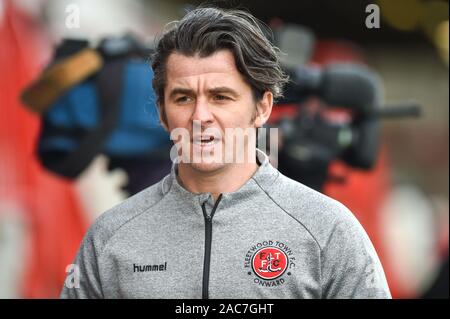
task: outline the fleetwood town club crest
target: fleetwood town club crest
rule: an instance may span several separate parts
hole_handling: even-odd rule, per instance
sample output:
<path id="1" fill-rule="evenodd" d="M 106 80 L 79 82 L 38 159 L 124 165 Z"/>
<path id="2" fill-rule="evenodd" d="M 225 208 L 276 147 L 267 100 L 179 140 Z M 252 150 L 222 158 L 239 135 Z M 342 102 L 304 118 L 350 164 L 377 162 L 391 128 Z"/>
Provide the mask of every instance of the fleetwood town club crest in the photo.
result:
<path id="1" fill-rule="evenodd" d="M 293 255 L 292 249 L 285 244 L 278 241 L 268 240 L 253 245 L 248 251 L 245 258 L 244 268 L 247 270 L 247 275 L 254 275 L 253 281 L 256 284 L 269 287 L 282 285 L 286 281 L 286 277 L 291 275 L 291 271 L 295 266 L 295 258 Z"/>

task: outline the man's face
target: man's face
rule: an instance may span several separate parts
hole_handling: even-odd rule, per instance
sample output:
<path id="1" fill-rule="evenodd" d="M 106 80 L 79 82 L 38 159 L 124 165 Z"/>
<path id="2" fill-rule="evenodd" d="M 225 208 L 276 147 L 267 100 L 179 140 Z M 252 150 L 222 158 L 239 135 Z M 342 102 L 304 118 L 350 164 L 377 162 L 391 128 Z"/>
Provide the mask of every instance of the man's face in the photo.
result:
<path id="1" fill-rule="evenodd" d="M 255 102 L 250 87 L 236 68 L 234 57 L 229 50 L 221 50 L 208 57 L 202 58 L 197 56 L 188 57 L 178 53 L 173 53 L 169 56 L 166 67 L 166 85 L 164 93 L 164 108 L 167 119 L 163 123 L 170 132 L 178 128 L 188 130 L 190 138 L 186 143 L 176 143 L 183 148 L 182 152 L 189 152 L 191 161 L 187 163 L 193 169 L 204 172 L 212 172 L 220 169 L 227 165 L 224 160 L 226 142 L 228 151 L 231 142 L 235 151 L 234 142 L 226 133 L 226 129 L 235 128 L 247 129 L 261 126 L 266 121 L 268 116 L 264 115 L 260 117 L 258 110 L 265 114 L 272 105 L 272 96 L 270 92 L 265 93 L 261 102 Z M 246 139 L 244 143 L 244 153 L 247 154 L 248 144 Z M 200 155 L 201 161 L 191 160 Z M 221 161 L 211 159 L 217 159 L 217 155 L 221 155 Z"/>

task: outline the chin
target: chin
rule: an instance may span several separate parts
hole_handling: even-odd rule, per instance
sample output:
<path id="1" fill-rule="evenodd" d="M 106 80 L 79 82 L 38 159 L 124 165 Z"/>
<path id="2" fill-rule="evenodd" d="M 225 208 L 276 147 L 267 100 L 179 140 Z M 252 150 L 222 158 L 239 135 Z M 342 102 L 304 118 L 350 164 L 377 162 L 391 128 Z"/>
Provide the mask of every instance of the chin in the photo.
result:
<path id="1" fill-rule="evenodd" d="M 204 173 L 211 173 L 221 169 L 225 167 L 227 165 L 223 163 L 207 163 L 201 162 L 199 163 L 190 163 L 191 168 L 197 171 Z"/>

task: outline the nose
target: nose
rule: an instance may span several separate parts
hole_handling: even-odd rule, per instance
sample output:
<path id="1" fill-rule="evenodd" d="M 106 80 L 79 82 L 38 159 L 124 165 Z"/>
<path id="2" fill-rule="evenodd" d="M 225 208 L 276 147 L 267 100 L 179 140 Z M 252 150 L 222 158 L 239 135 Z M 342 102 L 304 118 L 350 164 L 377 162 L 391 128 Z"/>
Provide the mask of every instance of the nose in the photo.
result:
<path id="1" fill-rule="evenodd" d="M 192 119 L 191 120 L 196 122 L 200 121 L 202 126 L 207 126 L 214 122 L 214 116 L 212 112 L 211 111 L 209 103 L 204 99 L 198 98 L 196 101 L 194 111 L 192 115 Z"/>

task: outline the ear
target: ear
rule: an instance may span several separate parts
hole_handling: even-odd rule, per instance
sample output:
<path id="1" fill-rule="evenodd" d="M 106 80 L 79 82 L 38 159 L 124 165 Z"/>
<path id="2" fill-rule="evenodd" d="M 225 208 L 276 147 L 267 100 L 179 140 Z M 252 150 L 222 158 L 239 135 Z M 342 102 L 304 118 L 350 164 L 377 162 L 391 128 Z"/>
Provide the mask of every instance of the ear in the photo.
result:
<path id="1" fill-rule="evenodd" d="M 257 102 L 257 115 L 255 119 L 255 126 L 257 127 L 261 127 L 266 123 L 269 118 L 271 114 L 273 103 L 273 96 L 272 92 L 268 91 L 266 91 L 263 96 L 261 100 Z"/>
<path id="2" fill-rule="evenodd" d="M 166 131 L 170 133 L 168 127 L 167 118 L 164 110 L 164 106 L 162 106 L 159 104 L 158 103 L 158 108 L 159 120 L 161 124 Z"/>

